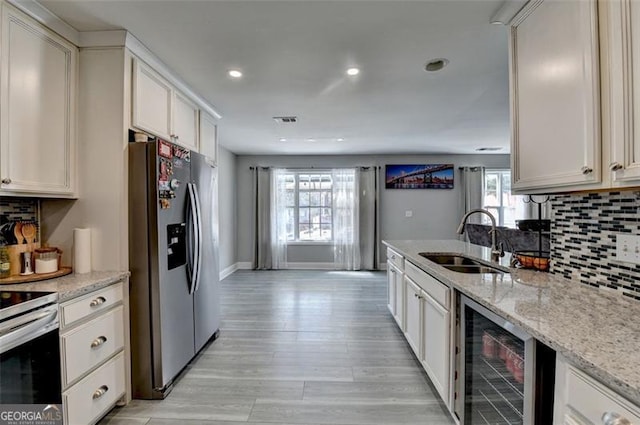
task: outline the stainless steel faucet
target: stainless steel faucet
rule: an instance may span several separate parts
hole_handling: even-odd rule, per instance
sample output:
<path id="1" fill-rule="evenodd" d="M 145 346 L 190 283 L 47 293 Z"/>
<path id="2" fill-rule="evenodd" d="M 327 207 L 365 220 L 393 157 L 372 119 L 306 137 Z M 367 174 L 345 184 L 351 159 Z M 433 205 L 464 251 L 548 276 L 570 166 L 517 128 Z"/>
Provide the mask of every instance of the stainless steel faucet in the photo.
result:
<path id="1" fill-rule="evenodd" d="M 496 242 L 496 222 L 495 218 L 488 210 L 482 209 L 473 209 L 468 212 L 464 215 L 458 228 L 457 233 L 461 235 L 464 234 L 465 225 L 467 220 L 469 216 L 475 213 L 479 213 L 486 214 L 490 218 L 491 222 L 492 228 L 489 232 L 491 236 L 491 261 L 498 262 L 500 257 L 504 257 L 504 252 L 502 249 L 498 249 Z"/>

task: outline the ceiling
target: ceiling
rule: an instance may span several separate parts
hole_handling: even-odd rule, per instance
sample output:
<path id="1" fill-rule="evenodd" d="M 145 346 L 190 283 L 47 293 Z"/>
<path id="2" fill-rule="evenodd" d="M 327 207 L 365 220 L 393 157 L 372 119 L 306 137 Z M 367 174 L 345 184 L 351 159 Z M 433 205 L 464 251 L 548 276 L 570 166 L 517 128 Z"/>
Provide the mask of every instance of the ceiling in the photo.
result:
<path id="1" fill-rule="evenodd" d="M 490 17 L 502 5 L 502 0 L 380 1 L 356 0 L 243 1 L 131 0 L 90 1 L 40 0 L 41 4 L 79 31 L 117 29 L 127 29 L 179 75 L 223 116 L 219 126 L 220 144 L 238 154 L 341 154 L 474 153 L 480 147 L 500 147 L 499 153 L 509 153 L 507 30 L 503 25 L 490 25 Z M 450 62 L 443 70 L 430 73 L 424 70 L 425 63 L 432 58 L 446 58 Z M 296 124 L 278 124 L 272 116 L 298 116 Z M 344 71 L 353 65 L 362 69 L 357 77 L 348 77 Z M 233 68 L 240 69 L 244 75 L 239 79 L 231 79 L 226 73 Z"/>

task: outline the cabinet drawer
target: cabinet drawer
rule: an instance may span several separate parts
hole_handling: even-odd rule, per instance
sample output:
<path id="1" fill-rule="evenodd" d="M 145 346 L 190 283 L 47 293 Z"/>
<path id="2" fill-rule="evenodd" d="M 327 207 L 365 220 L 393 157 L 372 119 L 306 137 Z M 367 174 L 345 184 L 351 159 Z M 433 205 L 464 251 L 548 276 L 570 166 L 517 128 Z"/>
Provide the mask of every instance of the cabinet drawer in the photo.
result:
<path id="1" fill-rule="evenodd" d="M 390 248 L 387 248 L 387 261 L 393 264 L 401 271 L 403 271 L 404 267 L 404 257 L 400 254 Z"/>
<path id="2" fill-rule="evenodd" d="M 622 397 L 618 395 L 582 372 L 570 366 L 567 367 L 566 383 L 567 395 L 566 402 L 569 414 L 576 413 L 577 419 L 586 418 L 590 423 L 599 424 L 603 423 L 602 417 L 605 413 L 609 412 L 617 414 L 627 419 L 633 424 L 640 424 L 640 409 Z"/>
<path id="3" fill-rule="evenodd" d="M 119 282 L 110 286 L 75 299 L 62 303 L 60 312 L 61 328 L 63 329 L 71 324 L 97 312 L 104 311 L 123 300 L 123 283 Z"/>
<path id="4" fill-rule="evenodd" d="M 110 409 L 125 392 L 125 373 L 124 354 L 120 353 L 113 359 L 95 371 L 63 393 L 63 404 L 65 423 L 70 425 L 85 424 L 93 424 Z"/>
<path id="5" fill-rule="evenodd" d="M 61 337 L 61 348 L 63 355 L 63 386 L 67 385 L 80 377 L 88 371 L 124 347 L 124 328 L 123 307 L 119 306 L 115 309 L 104 314 L 79 327 L 68 333 L 64 333 Z"/>
<path id="6" fill-rule="evenodd" d="M 411 278 L 415 282 L 429 295 L 446 309 L 449 309 L 449 300 L 450 288 L 409 262 L 406 262 L 405 267 L 405 274 Z"/>

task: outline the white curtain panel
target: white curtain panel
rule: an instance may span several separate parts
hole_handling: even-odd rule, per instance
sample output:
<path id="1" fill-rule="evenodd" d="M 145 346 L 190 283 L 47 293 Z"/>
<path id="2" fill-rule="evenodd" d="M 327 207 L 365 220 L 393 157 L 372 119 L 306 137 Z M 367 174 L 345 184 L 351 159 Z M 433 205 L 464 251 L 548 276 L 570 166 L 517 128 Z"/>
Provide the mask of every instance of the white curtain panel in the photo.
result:
<path id="1" fill-rule="evenodd" d="M 340 270 L 360 270 L 359 219 L 359 189 L 358 191 L 359 170 L 355 169 L 336 169 L 332 170 L 333 187 L 333 213 L 334 267 Z"/>
<path id="2" fill-rule="evenodd" d="M 481 208 L 483 207 L 483 198 L 484 182 L 485 168 L 481 166 L 474 166 L 470 167 L 460 167 L 462 188 L 461 210 L 459 214 L 460 221 L 464 215 L 471 210 Z M 477 213 L 469 217 L 468 223 L 481 223 L 481 218 Z"/>
<path id="3" fill-rule="evenodd" d="M 287 169 L 272 169 L 271 176 L 271 227 L 272 231 L 271 236 L 270 245 L 272 257 L 272 269 L 284 269 L 288 266 L 287 261 L 288 239 L 287 219 L 290 212 L 287 208 L 287 194 L 286 187 Z"/>

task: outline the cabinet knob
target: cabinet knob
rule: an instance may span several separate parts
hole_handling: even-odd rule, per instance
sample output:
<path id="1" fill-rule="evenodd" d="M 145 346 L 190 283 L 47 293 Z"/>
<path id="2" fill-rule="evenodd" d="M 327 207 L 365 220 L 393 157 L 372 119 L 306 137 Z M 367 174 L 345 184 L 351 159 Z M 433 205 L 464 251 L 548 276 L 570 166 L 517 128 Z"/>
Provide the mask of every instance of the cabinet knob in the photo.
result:
<path id="1" fill-rule="evenodd" d="M 616 171 L 620 170 L 624 168 L 623 165 L 618 162 L 612 162 L 609 166 L 610 170 L 612 171 Z"/>
<path id="2" fill-rule="evenodd" d="M 3 183 L 1 184 L 11 184 L 12 180 L 9 178 L 3 178 L 1 182 Z"/>
<path id="3" fill-rule="evenodd" d="M 108 339 L 104 336 L 100 336 L 92 341 L 90 345 L 92 349 L 93 348 L 96 348 L 104 344 L 107 340 Z"/>
<path id="4" fill-rule="evenodd" d="M 90 302 L 90 307 L 96 307 L 106 302 L 106 298 L 100 296 Z"/>
<path id="5" fill-rule="evenodd" d="M 98 399 L 104 395 L 109 389 L 107 385 L 103 385 L 93 392 L 92 398 L 95 400 Z"/>
<path id="6" fill-rule="evenodd" d="M 593 171 L 593 169 L 591 167 L 585 166 L 581 168 L 581 170 L 582 174 L 587 175 L 592 173 Z"/>
<path id="7" fill-rule="evenodd" d="M 619 414 L 614 412 L 605 412 L 602 417 L 602 421 L 603 425 L 633 425 L 629 420 L 623 417 Z"/>

